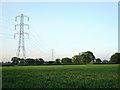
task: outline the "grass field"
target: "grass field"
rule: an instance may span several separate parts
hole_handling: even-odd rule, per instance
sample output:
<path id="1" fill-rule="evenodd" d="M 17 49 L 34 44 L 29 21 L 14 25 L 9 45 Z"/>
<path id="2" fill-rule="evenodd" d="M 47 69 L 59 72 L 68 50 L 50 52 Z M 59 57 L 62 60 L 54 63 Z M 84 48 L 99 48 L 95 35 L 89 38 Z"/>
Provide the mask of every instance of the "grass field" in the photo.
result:
<path id="1" fill-rule="evenodd" d="M 114 65 L 110 64 L 111 65 L 59 65 L 41 66 L 12 66 L 2 67 L 2 82 L 3 88 L 118 88 L 118 65 Z"/>

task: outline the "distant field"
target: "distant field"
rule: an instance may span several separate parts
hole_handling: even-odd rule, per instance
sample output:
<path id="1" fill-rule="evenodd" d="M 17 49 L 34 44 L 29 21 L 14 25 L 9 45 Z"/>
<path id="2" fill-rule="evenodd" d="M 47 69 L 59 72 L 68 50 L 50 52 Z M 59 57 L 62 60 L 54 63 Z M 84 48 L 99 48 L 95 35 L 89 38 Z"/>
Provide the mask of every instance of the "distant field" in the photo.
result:
<path id="1" fill-rule="evenodd" d="M 118 65 L 114 65 L 110 64 L 111 65 L 59 65 L 41 66 L 10 66 L 6 67 L 6 66 L 2 68 L 2 82 L 3 88 L 118 88 Z"/>

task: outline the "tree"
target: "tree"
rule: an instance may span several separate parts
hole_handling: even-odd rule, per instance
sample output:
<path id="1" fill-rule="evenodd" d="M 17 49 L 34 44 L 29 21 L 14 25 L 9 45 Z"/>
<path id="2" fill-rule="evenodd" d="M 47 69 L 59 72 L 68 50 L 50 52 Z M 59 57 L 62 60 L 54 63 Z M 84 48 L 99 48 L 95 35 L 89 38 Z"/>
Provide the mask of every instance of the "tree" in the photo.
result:
<path id="1" fill-rule="evenodd" d="M 73 63 L 78 64 L 81 62 L 81 56 L 80 55 L 76 55 L 72 57 L 72 59 Z"/>
<path id="2" fill-rule="evenodd" d="M 107 60 L 103 60 L 102 63 L 105 64 L 110 62 Z"/>
<path id="3" fill-rule="evenodd" d="M 12 57 L 11 62 L 12 60 L 12 64 L 16 65 L 19 64 L 19 58 L 15 57 Z"/>
<path id="4" fill-rule="evenodd" d="M 40 63 L 39 59 L 35 59 L 35 64 L 37 65 L 41 64 Z"/>
<path id="5" fill-rule="evenodd" d="M 39 58 L 39 64 L 44 64 L 44 60 L 41 58 Z"/>
<path id="6" fill-rule="evenodd" d="M 58 57 L 55 61 L 55 64 L 61 64 L 60 61 L 60 59 Z"/>
<path id="7" fill-rule="evenodd" d="M 118 64 L 119 63 L 120 65 L 120 53 L 116 53 L 112 55 L 110 59 L 110 63 L 113 63 Z"/>
<path id="8" fill-rule="evenodd" d="M 83 52 L 81 55 L 81 58 L 82 60 L 85 64 L 90 62 L 93 61 L 94 62 L 95 57 L 92 52 L 88 51 L 87 52 Z"/>
<path id="9" fill-rule="evenodd" d="M 32 65 L 35 64 L 35 60 L 31 58 L 27 58 L 26 61 L 26 62 L 28 65 Z"/>
<path id="10" fill-rule="evenodd" d="M 24 59 L 22 57 L 20 60 L 19 58 L 20 64 L 24 64 Z"/>
<path id="11" fill-rule="evenodd" d="M 97 58 L 96 61 L 96 63 L 101 63 L 101 59 L 99 58 Z"/>
<path id="12" fill-rule="evenodd" d="M 71 59 L 67 57 L 66 58 L 62 58 L 61 62 L 64 64 L 68 64 L 72 63 L 72 59 Z"/>
<path id="13" fill-rule="evenodd" d="M 44 60 L 41 58 L 37 59 L 35 59 L 35 64 L 40 65 L 44 63 Z"/>

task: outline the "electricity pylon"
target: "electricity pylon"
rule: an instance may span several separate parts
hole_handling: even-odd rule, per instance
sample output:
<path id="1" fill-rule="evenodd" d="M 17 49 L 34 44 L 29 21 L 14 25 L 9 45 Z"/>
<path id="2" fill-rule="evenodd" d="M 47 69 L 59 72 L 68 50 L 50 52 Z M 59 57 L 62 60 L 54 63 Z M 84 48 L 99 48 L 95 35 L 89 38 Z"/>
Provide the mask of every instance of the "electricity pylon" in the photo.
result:
<path id="1" fill-rule="evenodd" d="M 52 49 L 52 59 L 54 62 L 54 49 Z"/>
<path id="2" fill-rule="evenodd" d="M 18 48 L 16 54 L 17 57 L 19 58 L 23 58 L 24 60 L 24 64 L 25 62 L 26 56 L 25 47 L 24 40 L 24 36 L 25 34 L 29 35 L 29 34 L 24 32 L 24 26 L 27 26 L 29 30 L 29 25 L 24 23 L 24 19 L 27 18 L 27 21 L 29 21 L 29 17 L 26 16 L 22 14 L 20 15 L 15 17 L 15 21 L 18 21 L 19 18 L 20 23 L 15 25 L 15 29 L 16 31 L 16 27 L 19 26 L 19 32 L 14 34 L 14 39 L 16 36 L 16 34 L 19 35 L 19 39 Z"/>

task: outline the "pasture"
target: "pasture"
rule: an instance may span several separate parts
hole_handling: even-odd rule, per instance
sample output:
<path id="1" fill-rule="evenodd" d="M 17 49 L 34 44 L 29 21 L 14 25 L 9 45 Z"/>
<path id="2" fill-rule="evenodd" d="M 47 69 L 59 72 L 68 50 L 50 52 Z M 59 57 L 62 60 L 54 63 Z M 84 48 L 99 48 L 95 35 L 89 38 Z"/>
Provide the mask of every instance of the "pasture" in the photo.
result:
<path id="1" fill-rule="evenodd" d="M 31 66 L 6 66 L 2 67 L 2 87 L 5 88 L 118 88 L 118 65 L 110 64 L 95 65 L 89 64 L 91 65 L 55 65 Z"/>

